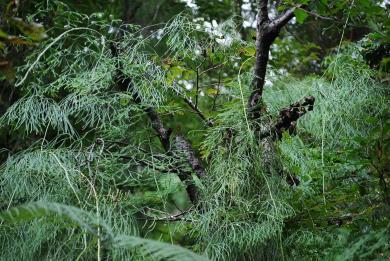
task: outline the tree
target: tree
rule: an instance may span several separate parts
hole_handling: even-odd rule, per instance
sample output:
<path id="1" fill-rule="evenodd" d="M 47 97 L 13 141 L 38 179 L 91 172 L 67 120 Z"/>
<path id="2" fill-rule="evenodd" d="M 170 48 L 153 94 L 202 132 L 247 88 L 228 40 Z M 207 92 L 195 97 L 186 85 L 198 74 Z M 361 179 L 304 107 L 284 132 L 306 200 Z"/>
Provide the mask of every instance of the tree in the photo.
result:
<path id="1" fill-rule="evenodd" d="M 388 90 L 378 80 L 383 79 L 383 72 L 374 71 L 365 61 L 364 41 L 342 45 L 341 39 L 336 52 L 326 57 L 324 75 L 298 78 L 292 75 L 275 74 L 276 69 L 289 68 L 290 64 L 275 68 L 276 62 L 268 59 L 281 46 L 297 46 L 282 41 L 291 34 L 283 30 L 294 17 L 298 25 L 314 16 L 326 20 L 332 15 L 348 14 L 343 27 L 344 33 L 350 21 L 365 21 L 373 15 L 362 18 L 357 10 L 378 9 L 375 3 L 352 4 L 329 1 L 275 1 L 259 0 L 255 43 L 247 40 L 251 31 L 243 28 L 243 18 L 226 19 L 232 14 L 242 13 L 243 2 L 226 1 L 215 3 L 200 0 L 194 13 L 170 17 L 185 6 L 178 2 L 170 9 L 164 8 L 174 1 L 120 1 L 119 6 L 102 1 L 86 3 L 39 2 L 31 17 L 50 26 L 47 39 L 40 39 L 41 44 L 28 50 L 26 60 L 18 69 L 17 78 L 8 82 L 19 94 L 8 106 L 0 119 L 0 125 L 14 140 L 3 153 L 5 160 L 0 171 L 1 242 L 6 259 L 84 259 L 143 260 L 147 258 L 163 260 L 200 260 L 204 258 L 230 260 L 379 258 L 388 256 L 389 207 L 388 168 L 389 123 L 386 96 Z M 151 21 L 167 21 L 163 24 L 149 25 Z M 148 27 L 122 22 L 119 18 Z M 204 23 L 202 16 L 215 22 Z M 265 85 L 267 80 L 272 82 L 272 89 Z M 167 245 L 150 239 L 172 243 Z M 96 12 L 106 7 L 105 12 Z"/>

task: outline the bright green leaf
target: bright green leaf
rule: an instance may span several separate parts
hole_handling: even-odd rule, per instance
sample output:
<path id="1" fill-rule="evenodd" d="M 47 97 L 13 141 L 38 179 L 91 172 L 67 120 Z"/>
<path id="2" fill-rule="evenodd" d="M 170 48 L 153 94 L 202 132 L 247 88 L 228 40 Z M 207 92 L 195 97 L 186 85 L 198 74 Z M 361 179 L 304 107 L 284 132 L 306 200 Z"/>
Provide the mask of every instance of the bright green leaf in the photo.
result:
<path id="1" fill-rule="evenodd" d="M 302 24 L 307 17 L 308 15 L 304 10 L 300 9 L 295 9 L 294 12 L 296 19 L 298 23 Z"/>

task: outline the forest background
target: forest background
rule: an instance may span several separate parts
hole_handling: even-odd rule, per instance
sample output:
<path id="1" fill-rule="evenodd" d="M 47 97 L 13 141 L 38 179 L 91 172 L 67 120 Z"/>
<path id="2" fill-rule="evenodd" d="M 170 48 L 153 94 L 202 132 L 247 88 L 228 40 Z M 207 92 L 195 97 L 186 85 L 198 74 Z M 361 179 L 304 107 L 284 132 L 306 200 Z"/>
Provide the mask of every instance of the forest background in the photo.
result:
<path id="1" fill-rule="evenodd" d="M 250 0 L 166 0 L 54 1 L 4 0 L 0 4 L 0 232 L 1 260 L 316 260 L 388 260 L 390 256 L 390 176 L 389 60 L 390 44 L 388 0 L 286 0 L 282 1 Z"/>

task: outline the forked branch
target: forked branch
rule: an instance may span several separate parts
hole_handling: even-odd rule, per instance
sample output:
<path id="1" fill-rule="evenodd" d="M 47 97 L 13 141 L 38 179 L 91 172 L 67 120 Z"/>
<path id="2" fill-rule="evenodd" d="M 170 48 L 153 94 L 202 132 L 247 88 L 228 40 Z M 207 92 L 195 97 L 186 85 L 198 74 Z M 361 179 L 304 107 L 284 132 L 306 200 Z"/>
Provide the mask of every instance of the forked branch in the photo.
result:
<path id="1" fill-rule="evenodd" d="M 248 111 L 251 118 L 256 119 L 260 117 L 262 106 L 261 102 L 262 98 L 269 55 L 270 47 L 278 35 L 282 27 L 286 25 L 294 16 L 295 7 L 287 11 L 282 15 L 272 21 L 269 20 L 267 4 L 268 6 L 268 0 L 258 0 L 257 4 L 258 8 L 257 19 L 256 48 L 256 59 L 252 84 L 252 92 L 248 101 Z"/>

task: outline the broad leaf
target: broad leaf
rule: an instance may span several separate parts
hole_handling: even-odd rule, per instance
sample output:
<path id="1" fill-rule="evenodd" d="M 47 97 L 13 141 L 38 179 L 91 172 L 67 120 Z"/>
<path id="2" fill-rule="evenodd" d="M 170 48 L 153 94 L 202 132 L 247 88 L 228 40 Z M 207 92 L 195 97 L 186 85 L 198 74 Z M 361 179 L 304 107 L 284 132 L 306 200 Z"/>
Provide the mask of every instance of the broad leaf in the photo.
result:
<path id="1" fill-rule="evenodd" d="M 294 12 L 296 19 L 298 23 L 302 24 L 307 17 L 308 15 L 304 10 L 300 9 L 295 9 Z"/>

